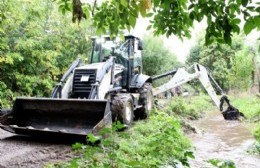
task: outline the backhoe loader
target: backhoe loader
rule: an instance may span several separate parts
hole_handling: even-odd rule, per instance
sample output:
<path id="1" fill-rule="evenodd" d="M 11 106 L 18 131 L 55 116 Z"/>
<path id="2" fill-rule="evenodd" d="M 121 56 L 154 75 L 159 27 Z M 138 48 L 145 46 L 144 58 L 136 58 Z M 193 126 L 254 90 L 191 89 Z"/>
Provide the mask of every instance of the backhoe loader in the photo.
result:
<path id="1" fill-rule="evenodd" d="M 239 111 L 228 103 L 228 109 L 224 111 L 222 107 L 224 101 L 228 101 L 227 97 L 223 96 L 219 100 L 210 82 L 210 79 L 219 88 L 215 81 L 203 66 L 198 64 L 194 64 L 195 73 L 191 74 L 186 71 L 185 68 L 180 68 L 158 76 L 150 77 L 142 73 L 142 63 L 141 50 L 143 50 L 141 39 L 132 35 L 126 35 L 123 41 L 107 36 L 92 38 L 92 50 L 89 64 L 84 65 L 80 59 L 75 60 L 56 86 L 50 98 L 40 98 L 30 97 L 32 98 L 19 97 L 14 101 L 13 108 L 9 110 L 1 110 L 0 117 L 0 128 L 13 133 L 26 135 L 39 136 L 43 135 L 74 136 L 85 136 L 90 133 L 96 134 L 102 128 L 114 121 L 118 120 L 126 125 L 131 125 L 134 118 L 144 119 L 148 117 L 154 103 L 154 96 L 181 85 L 189 81 L 197 78 L 200 80 L 214 102 L 222 112 L 225 119 L 237 119 L 240 115 Z M 152 82 L 168 75 L 173 76 L 170 81 L 158 88 L 153 89 Z"/>

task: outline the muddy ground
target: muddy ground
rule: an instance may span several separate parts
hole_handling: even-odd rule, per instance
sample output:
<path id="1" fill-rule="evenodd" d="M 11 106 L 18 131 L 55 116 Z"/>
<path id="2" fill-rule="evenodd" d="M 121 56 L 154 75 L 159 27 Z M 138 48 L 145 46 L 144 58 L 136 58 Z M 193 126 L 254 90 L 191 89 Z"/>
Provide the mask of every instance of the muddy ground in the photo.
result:
<path id="1" fill-rule="evenodd" d="M 193 144 L 196 148 L 195 155 L 195 159 L 190 162 L 192 168 L 209 168 L 213 166 L 206 162 L 210 159 L 230 160 L 234 162 L 237 168 L 260 168 L 260 156 L 253 155 L 248 153 L 248 149 L 250 149 L 255 142 L 254 138 L 250 132 L 250 126 L 245 123 L 238 121 L 227 121 L 223 119 L 222 115 L 218 112 L 210 112 L 206 117 L 192 123 L 197 127 L 198 133 L 196 134 L 190 134 L 189 136 L 191 139 Z"/>
<path id="2" fill-rule="evenodd" d="M 27 137 L 15 135 L 0 129 L 0 168 L 35 168 L 42 167 L 49 162 L 57 162 L 63 160 L 69 160 L 72 156 L 71 146 L 71 142 L 62 141 L 62 144 L 59 140 L 51 139 L 34 139 Z"/>

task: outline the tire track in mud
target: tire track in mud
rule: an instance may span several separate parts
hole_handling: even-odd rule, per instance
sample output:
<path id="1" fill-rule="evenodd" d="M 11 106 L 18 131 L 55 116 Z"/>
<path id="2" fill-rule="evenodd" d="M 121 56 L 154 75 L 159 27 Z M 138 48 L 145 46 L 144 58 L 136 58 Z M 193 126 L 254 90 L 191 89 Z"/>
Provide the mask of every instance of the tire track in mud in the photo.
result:
<path id="1" fill-rule="evenodd" d="M 2 130 L 0 130 L 0 168 L 38 168 L 43 167 L 49 162 L 56 162 L 61 161 L 68 160 L 72 158 L 73 154 L 71 150 L 71 144 L 67 142 L 62 144 L 57 142 L 49 141 L 46 142 L 42 139 L 33 139 L 28 137 L 20 136 L 15 135 Z"/>

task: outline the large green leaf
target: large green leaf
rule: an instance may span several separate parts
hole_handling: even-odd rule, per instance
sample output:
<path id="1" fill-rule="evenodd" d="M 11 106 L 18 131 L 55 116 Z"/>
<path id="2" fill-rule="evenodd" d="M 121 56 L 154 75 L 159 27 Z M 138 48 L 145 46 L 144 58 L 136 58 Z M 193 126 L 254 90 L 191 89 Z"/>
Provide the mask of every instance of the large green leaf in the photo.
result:
<path id="1" fill-rule="evenodd" d="M 134 28 L 136 24 L 136 17 L 134 17 L 134 16 L 130 14 L 129 17 L 129 21 L 130 25 Z"/>
<path id="2" fill-rule="evenodd" d="M 248 0 L 242 0 L 242 4 L 245 8 L 247 6 L 248 2 Z"/>
<path id="3" fill-rule="evenodd" d="M 128 1 L 126 0 L 120 0 L 120 2 L 124 7 L 128 7 Z"/>
<path id="4" fill-rule="evenodd" d="M 146 30 L 150 30 L 152 27 L 152 25 L 149 25 Z"/>
<path id="5" fill-rule="evenodd" d="M 244 26 L 244 32 L 247 36 L 254 28 L 254 22 L 251 18 L 250 20 L 247 20 Z"/>

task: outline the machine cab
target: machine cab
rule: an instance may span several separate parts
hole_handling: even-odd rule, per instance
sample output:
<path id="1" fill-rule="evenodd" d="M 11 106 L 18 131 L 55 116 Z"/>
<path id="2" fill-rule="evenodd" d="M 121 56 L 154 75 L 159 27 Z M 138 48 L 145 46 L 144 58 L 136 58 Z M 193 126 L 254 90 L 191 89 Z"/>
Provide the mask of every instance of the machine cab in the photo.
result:
<path id="1" fill-rule="evenodd" d="M 142 64 L 141 54 L 141 50 L 143 50 L 142 43 L 140 39 L 134 36 L 130 35 L 126 36 L 123 42 L 119 37 L 115 37 L 111 38 L 110 36 L 95 37 L 91 38 L 92 42 L 92 48 L 90 64 L 91 63 L 103 62 L 106 58 L 110 56 L 114 56 L 123 57 L 127 59 L 133 59 L 136 66 L 139 65 L 141 66 Z"/>
<path id="2" fill-rule="evenodd" d="M 124 36 L 124 40 L 118 37 L 112 37 L 108 36 L 96 37 L 92 38 L 92 48 L 90 64 L 94 63 L 103 62 L 107 60 L 110 56 L 114 56 L 116 59 L 116 64 L 119 64 L 125 67 L 125 71 L 122 74 L 123 79 L 122 82 L 122 86 L 130 86 L 130 82 L 134 75 L 142 73 L 142 63 L 141 50 L 143 50 L 142 41 L 138 38 L 132 35 L 126 35 L 128 36 Z"/>

